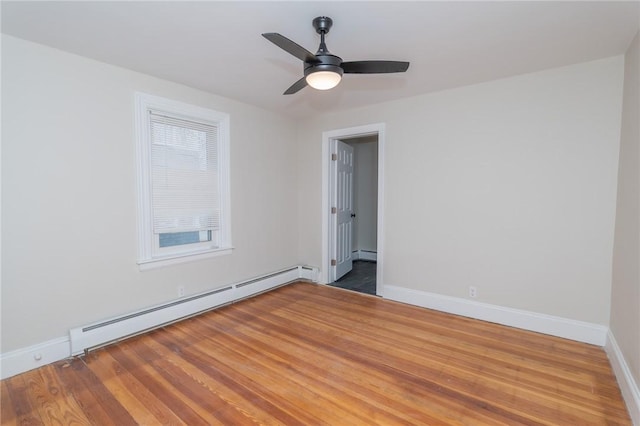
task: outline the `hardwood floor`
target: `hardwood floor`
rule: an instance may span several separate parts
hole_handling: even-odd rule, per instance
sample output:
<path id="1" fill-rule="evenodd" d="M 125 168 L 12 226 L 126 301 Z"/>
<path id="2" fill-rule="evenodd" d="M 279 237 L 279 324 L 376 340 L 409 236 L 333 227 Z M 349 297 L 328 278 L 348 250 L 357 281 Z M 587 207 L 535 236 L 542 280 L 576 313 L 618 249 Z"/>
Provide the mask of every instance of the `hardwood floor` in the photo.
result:
<path id="1" fill-rule="evenodd" d="M 631 425 L 604 350 L 598 347 L 405 305 L 335 288 L 305 283 L 297 283 L 89 353 L 88 357 L 59 362 L 1 381 L 1 424 L 35 424 L 146 425 L 169 424 L 206 425 L 316 425 L 458 425 Z"/>

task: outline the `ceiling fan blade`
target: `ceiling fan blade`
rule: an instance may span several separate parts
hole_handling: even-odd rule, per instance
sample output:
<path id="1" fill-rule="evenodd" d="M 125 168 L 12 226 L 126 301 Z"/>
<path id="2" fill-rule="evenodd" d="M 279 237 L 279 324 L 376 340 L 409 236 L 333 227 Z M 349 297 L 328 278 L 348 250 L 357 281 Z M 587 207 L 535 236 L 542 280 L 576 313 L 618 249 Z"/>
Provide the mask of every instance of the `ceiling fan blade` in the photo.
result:
<path id="1" fill-rule="evenodd" d="M 409 66 L 409 62 L 397 61 L 372 60 L 370 61 L 360 61 L 344 62 L 340 65 L 345 73 L 364 74 L 387 73 L 405 72 Z"/>
<path id="2" fill-rule="evenodd" d="M 296 93 L 302 89 L 307 86 L 307 84 L 306 77 L 302 77 L 301 79 L 296 82 L 291 86 L 282 94 L 287 95 L 288 95 Z"/>
<path id="3" fill-rule="evenodd" d="M 287 52 L 303 61 L 308 62 L 313 62 L 317 60 L 315 55 L 296 43 L 278 33 L 263 33 L 262 36 Z"/>

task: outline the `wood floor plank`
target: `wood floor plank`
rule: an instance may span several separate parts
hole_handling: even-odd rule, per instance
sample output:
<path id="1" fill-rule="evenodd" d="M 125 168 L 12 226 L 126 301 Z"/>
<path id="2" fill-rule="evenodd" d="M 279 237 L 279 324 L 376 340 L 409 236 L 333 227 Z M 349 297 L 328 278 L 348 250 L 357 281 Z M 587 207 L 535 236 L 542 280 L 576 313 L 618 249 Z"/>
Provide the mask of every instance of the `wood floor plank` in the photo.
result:
<path id="1" fill-rule="evenodd" d="M 32 405 L 39 414 L 44 424 L 50 425 L 55 424 L 65 425 L 76 424 L 88 424 L 89 422 L 76 402 L 73 398 L 67 398 L 64 392 L 64 385 L 62 384 L 52 368 L 41 368 L 24 373 L 24 377 L 28 392 Z"/>
<path id="2" fill-rule="evenodd" d="M 490 354 L 477 355 L 470 353 L 466 354 L 463 348 L 458 347 L 454 354 L 450 353 L 442 358 L 436 350 L 430 350 L 428 346 L 433 346 L 435 340 L 430 340 L 423 350 L 431 352 L 430 357 L 431 363 L 445 365 L 449 364 L 452 356 L 456 357 L 456 365 L 460 365 L 462 374 L 472 374 L 482 367 L 482 376 L 490 376 L 492 368 L 494 380 L 498 380 L 502 383 L 506 381 L 514 381 L 502 373 L 507 367 L 518 373 L 518 386 L 534 393 L 538 390 L 544 392 L 556 389 L 560 398 L 564 397 L 566 403 L 571 404 L 571 396 L 575 393 L 581 393 L 581 397 L 588 403 L 583 409 L 590 410 L 592 405 L 598 397 L 591 386 L 586 390 L 580 389 L 575 381 L 567 381 L 559 384 L 555 379 L 552 384 L 540 371 L 541 368 L 536 368 L 534 355 L 511 352 L 509 359 L 503 356 L 498 360 L 504 349 L 499 352 L 494 351 Z M 362 334 L 364 338 L 371 339 L 380 336 L 384 344 L 391 343 L 398 347 L 419 349 L 421 336 L 415 332 L 402 340 L 402 330 L 416 330 L 402 323 L 402 329 L 396 329 L 387 322 L 383 325 L 361 324 L 354 330 L 355 325 L 346 323 L 342 320 L 353 313 L 341 316 L 339 324 L 330 320 L 346 310 L 342 307 L 331 306 L 321 306 L 322 312 L 329 314 L 325 318 L 326 323 L 336 327 L 345 327 L 354 334 Z M 304 306 L 302 310 L 294 313 L 299 316 L 313 311 L 317 306 Z M 524 369 L 528 369 L 532 373 L 526 377 Z M 482 364 L 468 362 L 480 359 Z M 562 360 L 563 369 L 567 368 L 566 361 Z M 483 342 L 483 346 L 488 351 L 490 346 Z M 527 386 L 525 382 L 527 378 L 532 381 Z M 449 342 L 449 346 L 454 347 L 456 342 Z M 525 363 L 521 362 L 522 357 L 528 361 Z M 466 361 L 462 360 L 461 356 L 466 356 Z"/>
<path id="3" fill-rule="evenodd" d="M 180 424 L 181 420 L 175 413 L 153 395 L 151 391 L 139 381 L 113 358 L 108 350 L 102 349 L 91 353 L 85 361 L 96 375 L 113 394 L 124 407 L 125 405 L 137 424 Z"/>
<path id="4" fill-rule="evenodd" d="M 372 404 L 370 411 L 376 412 L 379 418 L 384 411 L 411 423 L 417 416 L 430 424 L 451 424 L 449 414 L 438 417 L 439 407 L 430 399 L 422 400 L 419 408 L 404 403 L 400 396 L 406 393 L 405 389 L 397 384 L 395 378 L 383 375 L 346 357 L 335 354 L 332 348 L 324 348 L 316 344 L 305 342 L 299 339 L 290 342 L 285 335 L 271 328 L 270 330 L 246 330 L 245 335 L 254 337 L 252 345 L 257 348 L 266 347 L 273 354 L 281 354 L 281 358 L 287 360 L 287 368 L 295 370 L 314 381 L 317 387 L 320 381 L 341 395 L 341 400 L 349 406 Z M 231 317 L 232 322 L 238 318 Z M 396 423 L 400 420 L 395 418 Z"/>
<path id="5" fill-rule="evenodd" d="M 298 317 L 295 327 L 299 330 L 299 336 L 303 336 L 316 347 L 323 347 L 336 354 L 342 359 L 350 359 L 358 363 L 366 365 L 370 368 L 375 365 L 376 369 L 393 378 L 400 381 L 410 388 L 412 394 L 419 393 L 424 395 L 424 400 L 437 400 L 440 405 L 453 412 L 457 409 L 466 408 L 473 412 L 477 416 L 484 416 L 487 410 L 491 410 L 491 417 L 506 424 L 526 424 L 526 418 L 521 417 L 518 413 L 505 411 L 498 406 L 487 406 L 484 402 L 473 396 L 466 395 L 439 383 L 434 379 L 440 375 L 438 368 L 424 367 L 414 363 L 410 360 L 402 359 L 398 356 L 400 349 L 389 346 L 377 347 L 373 348 L 369 345 L 364 345 L 345 339 L 343 331 L 328 328 L 311 321 Z M 248 322 L 262 320 L 270 321 L 270 327 L 276 329 L 280 327 L 278 323 L 281 319 L 269 319 L 269 312 L 265 311 L 252 319 L 247 318 Z M 430 374 L 421 376 L 413 374 L 412 368 L 427 368 L 431 370 Z M 404 398 L 409 397 L 409 392 L 405 391 Z"/>
<path id="6" fill-rule="evenodd" d="M 160 332 L 154 332 L 129 344 L 126 351 L 144 360 L 148 370 L 154 370 L 154 379 L 159 379 L 162 386 L 146 381 L 147 385 L 160 391 L 159 397 L 164 400 L 171 401 L 171 395 L 180 397 L 181 402 L 179 406 L 181 418 L 188 419 L 187 424 L 201 423 L 206 424 L 237 424 L 238 418 L 244 416 L 243 424 L 250 424 L 257 423 L 254 418 L 255 405 L 252 410 L 238 411 L 233 409 L 233 404 L 219 396 L 213 387 L 207 385 L 202 372 L 193 373 L 193 369 L 189 368 L 190 364 L 185 362 L 185 356 L 173 356 L 175 353 L 161 345 L 156 344 L 155 339 L 167 334 L 164 330 Z M 202 363 L 208 364 L 211 359 L 208 353 Z M 163 387 L 171 390 L 170 394 L 165 394 Z M 218 386 L 221 377 L 216 377 Z M 194 417 L 195 413 L 200 419 Z M 274 424 L 268 422 L 262 424 Z"/>
<path id="7" fill-rule="evenodd" d="M 341 422 L 361 424 L 371 418 L 369 413 L 376 412 L 376 406 L 368 401 L 356 398 L 333 385 L 338 382 L 344 381 L 344 376 L 336 376 L 327 381 L 322 375 L 327 376 L 327 371 L 317 371 L 318 375 L 312 375 L 303 369 L 297 368 L 295 361 L 295 355 L 280 350 L 282 343 L 272 341 L 267 345 L 262 345 L 247 332 L 236 333 L 237 338 L 228 340 L 223 344 L 235 353 L 234 358 L 240 358 L 243 364 L 268 374 L 263 378 L 263 382 L 268 383 L 280 377 L 283 372 L 287 372 L 287 381 L 286 392 L 295 392 L 296 397 L 314 401 L 314 406 L 328 406 L 332 407 L 331 413 L 322 410 L 319 414 L 323 420 L 334 424 Z M 387 412 L 387 419 L 397 424 L 404 422 L 409 422 L 409 418 Z M 353 405 L 367 406 L 368 415 L 352 410 Z M 314 382 L 313 388 L 307 388 L 309 382 Z M 382 415 L 382 410 L 377 410 L 378 416 Z M 313 359 L 313 364 L 317 365 L 317 359 Z M 208 348 L 204 350 L 213 350 L 213 348 Z M 307 357 L 306 362 L 311 361 Z"/>
<path id="8" fill-rule="evenodd" d="M 438 312 L 425 310 L 425 318 L 428 314 L 428 332 L 432 335 L 437 335 L 450 341 L 459 341 L 463 345 L 470 346 L 479 341 L 483 342 L 483 346 L 489 348 L 493 347 L 507 351 L 511 354 L 524 355 L 533 359 L 536 349 L 536 342 L 544 342 L 540 352 L 545 363 L 554 356 L 556 362 L 563 362 L 574 369 L 585 362 L 586 351 L 591 348 L 593 353 L 599 353 L 602 360 L 602 351 L 597 351 L 596 347 L 588 345 L 580 345 L 549 336 L 545 336 L 522 330 L 512 329 L 507 327 L 497 328 L 493 324 L 480 322 L 470 319 Z M 426 326 L 424 321 L 419 321 L 411 316 L 415 311 L 415 307 L 398 304 L 402 314 L 394 317 L 394 313 L 385 311 L 379 312 L 377 316 L 363 324 L 358 319 L 371 305 L 365 307 L 363 311 L 357 313 L 358 300 L 350 296 L 348 310 L 343 305 L 340 309 L 339 316 L 341 321 L 348 320 L 350 316 L 357 318 L 349 325 L 358 327 L 364 324 L 385 325 L 397 323 L 399 330 L 392 330 L 396 332 L 410 331 L 414 335 Z M 322 305 L 322 309 L 332 309 L 340 298 L 330 298 L 326 304 L 319 304 L 316 299 L 312 305 L 306 305 L 304 300 L 290 306 L 300 305 L 303 310 L 312 309 L 318 309 Z M 563 345 L 567 348 L 580 348 L 578 353 L 551 351 L 550 342 L 555 346 Z M 592 363 L 586 363 L 589 368 L 600 368 L 600 371 L 608 371 L 606 366 L 602 367 Z M 439 323 L 441 328 L 441 333 L 432 333 Z M 509 339 L 502 338 L 504 331 L 509 333 Z M 581 355 L 571 363 L 574 354 Z M 279 294 L 278 297 L 292 296 Z M 371 302 L 380 303 L 376 298 Z M 324 317 L 331 318 L 331 314 Z M 488 335 L 490 339 L 484 339 Z M 460 324 L 457 328 L 456 323 Z"/>
<path id="9" fill-rule="evenodd" d="M 136 425 L 135 420 L 131 416 L 125 407 L 120 404 L 104 385 L 95 375 L 91 369 L 87 367 L 83 360 L 79 358 L 75 358 L 66 363 L 53 364 L 57 367 L 56 372 L 69 393 L 76 399 L 84 414 L 91 424 L 110 425 Z"/>
<path id="10" fill-rule="evenodd" d="M 474 326 L 465 325 L 463 334 L 457 333 L 453 326 L 449 327 L 443 327 L 441 331 L 434 330 L 433 315 L 451 318 L 454 322 L 462 317 L 431 311 L 428 321 L 428 332 L 431 336 L 426 342 L 429 346 L 436 345 L 441 341 L 448 347 L 452 347 L 459 342 L 455 352 L 464 351 L 465 347 L 474 349 L 479 345 L 488 350 L 495 350 L 494 354 L 505 353 L 509 356 L 522 357 L 526 356 L 528 360 L 540 359 L 545 365 L 551 360 L 556 364 L 561 363 L 568 372 L 578 372 L 586 355 L 583 351 L 588 350 L 593 353 L 598 352 L 597 363 L 593 363 L 596 359 L 590 358 L 590 371 L 597 371 L 605 373 L 607 378 L 611 377 L 606 356 L 600 348 L 575 342 L 571 342 L 549 336 L 545 336 L 534 333 L 463 318 Z M 419 341 L 420 323 L 407 314 L 403 321 L 399 323 L 397 329 L 390 330 L 395 334 L 400 335 L 404 334 L 417 341 Z M 508 338 L 499 337 L 492 339 L 494 342 L 476 338 L 479 329 L 490 327 L 510 334 Z M 580 352 L 557 354 L 554 348 L 555 341 L 568 342 L 573 348 L 579 348 Z M 523 334 L 527 337 L 523 346 L 519 348 L 513 346 L 513 334 Z M 544 347 L 543 352 L 536 352 L 534 347 L 537 340 L 551 341 L 553 345 Z M 386 319 L 383 323 L 376 325 L 376 327 L 391 327 L 395 326 Z M 353 333 L 360 331 L 362 324 L 352 329 Z M 354 310 L 351 306 L 347 309 L 342 308 L 341 312 Z M 324 312 L 332 307 L 333 305 L 321 308 Z M 315 307 L 303 307 L 305 312 Z M 531 342 L 532 348 L 526 347 L 526 342 Z M 345 314 L 340 317 L 341 322 L 345 320 Z M 324 317 L 331 318 L 331 314 Z M 577 354 L 576 360 L 572 357 Z M 357 325 L 355 321 L 351 326 Z M 377 338 L 377 333 L 373 336 Z M 349 329 L 350 325 L 345 328 Z"/>
<path id="11" fill-rule="evenodd" d="M 42 425 L 44 424 L 36 408 L 32 404 L 28 394 L 28 388 L 24 379 L 24 375 L 18 375 L 4 380 L 3 392 L 6 389 L 10 399 L 13 410 L 7 421 L 12 421 L 16 424 L 23 425 Z M 1 411 L 4 415 L 5 410 Z M 3 425 L 5 421 L 3 417 Z"/>
<path id="12" fill-rule="evenodd" d="M 10 378 L 0 381 L 0 423 L 5 424 L 17 424 L 17 413 L 12 400 L 11 395 L 8 383 L 12 379 Z"/>
<path id="13" fill-rule="evenodd" d="M 2 424 L 58 424 L 311 425 L 322 424 L 335 425 L 632 425 L 605 352 L 600 347 L 425 309 L 320 285 L 296 283 L 91 352 L 89 356 L 59 363 L 2 381 Z"/>
<path id="14" fill-rule="evenodd" d="M 310 424 L 317 423 L 319 414 L 316 406 L 306 406 L 304 402 L 313 400 L 308 393 L 301 389 L 297 389 L 298 393 L 294 392 L 287 377 L 269 377 L 268 372 L 253 365 L 247 358 L 232 347 L 232 342 L 224 340 L 221 335 L 218 343 L 211 345 L 205 341 L 189 348 L 183 352 L 185 356 L 206 358 L 209 351 L 215 351 L 215 369 L 234 381 L 247 390 L 252 390 L 252 399 L 271 406 L 269 410 L 280 423 L 287 424 Z M 289 398 L 283 399 L 278 399 L 278 391 L 285 383 Z M 272 402 L 278 400 L 278 405 Z"/>
<path id="15" fill-rule="evenodd" d="M 207 425 L 207 419 L 203 418 L 200 414 L 180 392 L 175 388 L 174 384 L 167 380 L 160 374 L 154 364 L 159 358 L 154 355 L 151 359 L 148 354 L 142 357 L 137 353 L 136 349 L 140 344 L 141 339 L 134 339 L 136 340 L 122 342 L 122 344 L 108 348 L 111 355 L 117 362 L 125 368 L 140 382 L 155 395 L 155 397 L 172 410 L 185 424 L 194 425 Z"/>
<path id="16" fill-rule="evenodd" d="M 567 362 L 563 360 L 562 367 L 560 370 L 561 371 L 567 368 L 569 366 L 565 363 Z M 302 312 L 297 312 L 296 314 L 299 316 L 304 315 Z M 330 315 L 322 317 L 324 321 L 327 318 L 332 316 Z M 330 308 L 328 307 L 323 307 L 325 312 L 327 311 L 325 310 Z M 520 356 L 523 356 L 523 354 L 517 354 L 519 359 Z M 343 307 L 342 308 L 341 310 L 348 310 Z M 308 331 L 309 333 L 313 333 L 313 331 Z M 606 376 L 610 378 L 611 378 L 611 375 Z M 530 409 L 533 409 L 535 407 L 530 407 Z M 613 381 L 614 386 L 615 385 L 615 381 Z M 618 407 L 620 407 L 620 404 L 618 404 Z M 623 414 L 625 412 L 621 410 Z M 308 307 L 305 307 L 305 311 L 306 309 Z M 584 346 L 586 345 L 581 345 Z M 588 411 L 588 406 L 587 409 Z"/>
<path id="17" fill-rule="evenodd" d="M 167 368 L 179 369 L 187 377 L 206 389 L 210 402 L 214 407 L 215 414 L 222 424 L 276 424 L 274 417 L 254 403 L 255 399 L 247 396 L 245 392 L 235 386 L 224 386 L 224 382 L 217 377 L 207 374 L 206 368 L 201 368 L 201 363 L 198 358 L 183 355 L 183 351 L 179 350 L 177 355 L 164 357 L 165 362 L 173 365 Z M 174 339 L 167 343 L 164 338 L 161 344 L 155 340 L 148 344 L 153 347 L 166 344 L 173 345 Z M 211 363 L 206 360 L 216 356 L 212 353 L 203 358 L 203 363 L 208 367 Z M 172 328 L 173 335 L 177 328 Z M 167 337 L 164 333 L 162 337 Z"/>

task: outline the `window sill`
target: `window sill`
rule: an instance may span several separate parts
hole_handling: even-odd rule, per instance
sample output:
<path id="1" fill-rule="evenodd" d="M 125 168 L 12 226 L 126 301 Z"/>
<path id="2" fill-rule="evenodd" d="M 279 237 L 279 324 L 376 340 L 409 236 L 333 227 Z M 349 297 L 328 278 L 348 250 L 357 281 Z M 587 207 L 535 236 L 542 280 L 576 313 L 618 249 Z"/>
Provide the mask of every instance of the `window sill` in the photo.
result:
<path id="1" fill-rule="evenodd" d="M 138 261 L 139 270 L 142 271 L 159 268 L 167 266 L 201 260 L 231 254 L 233 250 L 233 246 L 224 248 L 213 249 L 200 252 L 168 256 Z"/>

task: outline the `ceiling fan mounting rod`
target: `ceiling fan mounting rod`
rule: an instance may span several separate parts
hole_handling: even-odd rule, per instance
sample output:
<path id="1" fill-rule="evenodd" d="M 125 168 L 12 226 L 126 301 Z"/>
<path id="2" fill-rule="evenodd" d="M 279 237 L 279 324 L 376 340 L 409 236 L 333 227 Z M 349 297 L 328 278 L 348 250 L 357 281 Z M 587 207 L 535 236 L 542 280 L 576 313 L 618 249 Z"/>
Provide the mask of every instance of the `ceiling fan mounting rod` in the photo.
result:
<path id="1" fill-rule="evenodd" d="M 316 55 L 330 54 L 325 43 L 325 36 L 329 31 L 333 23 L 332 19 L 328 17 L 322 16 L 314 19 L 312 23 L 317 32 L 321 37 L 321 41 Z"/>
<path id="2" fill-rule="evenodd" d="M 320 55 L 327 54 L 329 53 L 328 49 L 325 43 L 325 33 L 323 32 L 319 34 L 321 35 L 321 41 L 317 52 L 316 55 Z"/>

